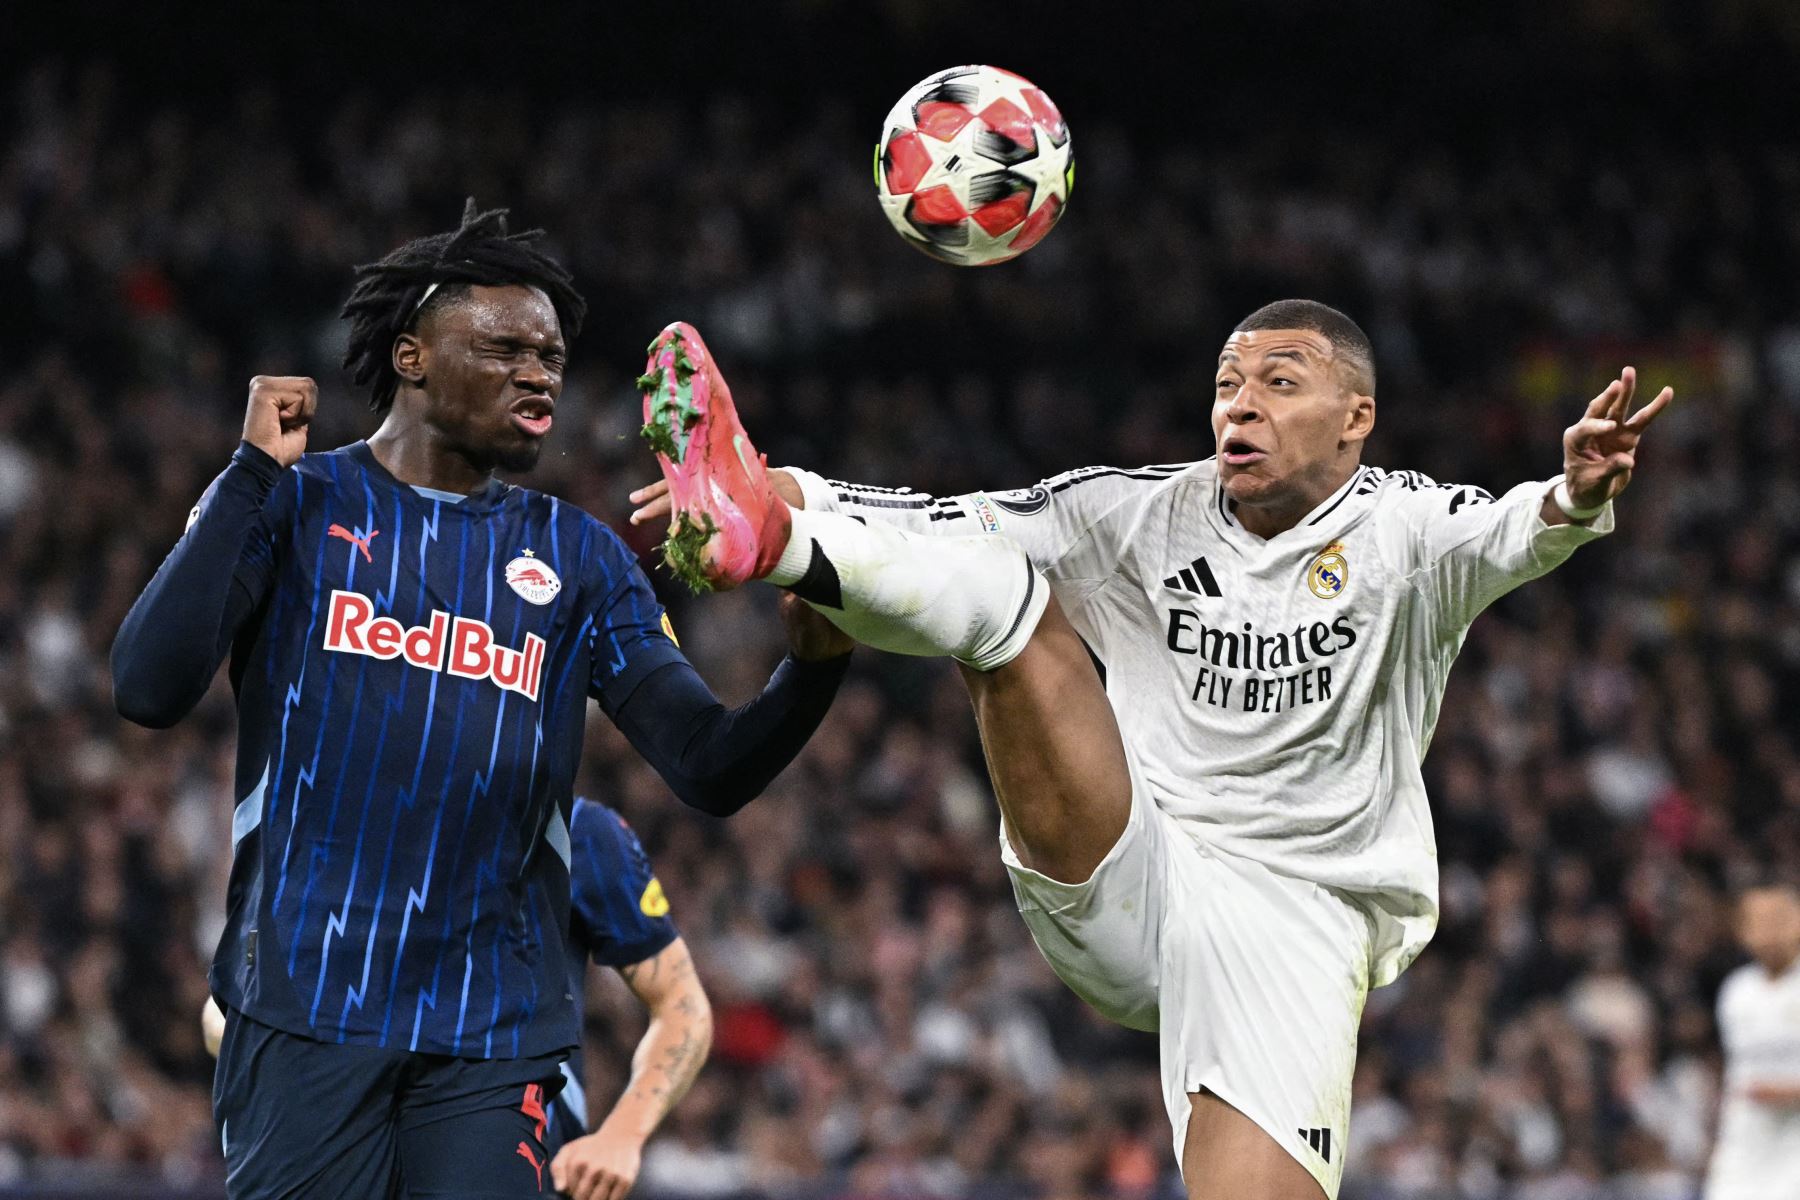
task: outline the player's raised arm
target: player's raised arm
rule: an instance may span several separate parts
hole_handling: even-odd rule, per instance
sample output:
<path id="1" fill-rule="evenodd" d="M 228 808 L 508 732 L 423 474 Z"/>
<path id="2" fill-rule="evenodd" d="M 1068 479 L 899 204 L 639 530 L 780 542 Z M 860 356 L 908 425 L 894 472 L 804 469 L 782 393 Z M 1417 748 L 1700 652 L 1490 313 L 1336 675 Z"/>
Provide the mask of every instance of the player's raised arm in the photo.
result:
<path id="1" fill-rule="evenodd" d="M 1582 544 L 1613 530 L 1611 503 L 1630 482 L 1642 433 L 1673 398 L 1669 387 L 1634 414 L 1629 411 L 1636 385 L 1635 369 L 1627 366 L 1564 434 L 1564 473 L 1557 478 L 1520 484 L 1497 499 L 1477 487 L 1433 486 L 1419 488 L 1402 501 L 1409 544 L 1405 553 L 1412 576 L 1432 598 L 1443 628 L 1459 631 L 1499 596 L 1553 569 Z"/>
<path id="2" fill-rule="evenodd" d="M 188 529 L 128 613 L 116 637 L 111 654 L 115 703 L 122 716 L 155 729 L 174 724 L 198 703 L 246 618 L 260 605 L 273 572 L 264 516 L 287 468 L 300 458 L 316 404 L 316 384 L 309 378 L 259 376 L 251 381 L 242 444 L 191 514 Z"/>

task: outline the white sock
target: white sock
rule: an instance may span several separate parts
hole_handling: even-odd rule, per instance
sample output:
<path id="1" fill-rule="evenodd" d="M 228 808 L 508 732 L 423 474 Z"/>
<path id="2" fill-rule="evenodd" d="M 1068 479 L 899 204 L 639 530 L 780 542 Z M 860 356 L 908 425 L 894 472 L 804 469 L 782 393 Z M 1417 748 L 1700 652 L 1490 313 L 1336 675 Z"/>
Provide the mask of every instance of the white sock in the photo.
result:
<path id="1" fill-rule="evenodd" d="M 927 537 L 842 515 L 795 509 L 790 540 L 768 581 L 793 590 L 850 636 L 877 649 L 916 656 L 951 656 L 983 672 L 994 670 L 1015 658 L 1023 649 L 1049 601 L 1049 588 L 1017 544 L 1000 536 Z"/>

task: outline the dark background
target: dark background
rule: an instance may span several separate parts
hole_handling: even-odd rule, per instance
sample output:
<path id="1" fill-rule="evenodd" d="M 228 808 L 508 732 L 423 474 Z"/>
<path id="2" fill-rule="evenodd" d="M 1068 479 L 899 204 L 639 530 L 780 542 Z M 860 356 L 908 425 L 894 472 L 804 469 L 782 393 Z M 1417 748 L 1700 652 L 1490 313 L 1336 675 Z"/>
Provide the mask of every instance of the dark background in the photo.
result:
<path id="1" fill-rule="evenodd" d="M 1610 537 L 1501 603 L 1472 630 L 1427 761 L 1442 854 L 1444 925 L 1422 960 L 1368 1005 L 1346 1190 L 1347 1200 L 1672 1200 L 1697 1195 L 1717 1095 L 1713 993 L 1734 964 L 1728 897 L 1749 880 L 1800 872 L 1800 103 L 1800 9 L 1785 3 L 1330 4 L 1292 1 L 1173 6 L 908 3 L 540 6 L 10 7 L 0 53 L 0 869 L 0 1185 L 86 1195 L 218 1194 L 218 1163 L 195 1020 L 223 896 L 232 713 L 223 684 L 178 731 L 149 735 L 112 715 L 104 654 L 121 616 L 234 446 L 250 374 L 313 373 L 323 388 L 316 446 L 366 435 L 373 423 L 335 365 L 350 266 L 454 221 L 467 194 L 547 229 L 593 303 L 549 454 L 531 480 L 620 525 L 626 490 L 648 478 L 630 383 L 650 334 L 678 316 L 704 328 L 770 457 L 873 483 L 947 490 L 1012 486 L 1073 466 L 1203 458 L 1212 357 L 1235 320 L 1269 299 L 1305 294 L 1346 308 L 1375 338 L 1382 410 L 1369 461 L 1497 489 L 1556 471 L 1560 431 L 1624 362 L 1678 391 Z M 645 837 L 719 1010 L 714 1062 L 647 1154 L 643 1191 L 667 1194 L 1149 1196 L 1176 1186 L 1150 1040 L 1103 1026 L 1062 990 L 1028 944 L 994 854 L 992 809 L 960 684 L 939 665 L 863 654 L 833 718 L 768 796 L 728 823 L 682 811 L 601 717 L 591 723 L 584 790 L 619 805 Z M 882 221 L 867 172 L 883 113 L 928 72 L 984 60 L 1031 76 L 1068 116 L 1080 167 L 1068 217 L 1020 262 L 961 271 L 913 254 Z M 749 696 L 781 650 L 771 611 L 752 594 L 693 601 L 665 588 L 683 644 L 726 696 Z M 621 1085 L 642 1017 L 612 980 L 594 984 L 589 1044 L 596 1098 Z"/>

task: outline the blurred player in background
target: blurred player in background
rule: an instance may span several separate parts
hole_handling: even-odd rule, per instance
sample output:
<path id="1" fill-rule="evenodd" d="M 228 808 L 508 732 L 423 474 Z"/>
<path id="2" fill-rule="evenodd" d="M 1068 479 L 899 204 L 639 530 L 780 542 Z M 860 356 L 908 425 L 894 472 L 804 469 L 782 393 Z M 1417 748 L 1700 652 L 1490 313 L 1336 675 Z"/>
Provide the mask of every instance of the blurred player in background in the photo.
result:
<path id="1" fill-rule="evenodd" d="M 1787 883 L 1748 889 L 1739 900 L 1736 917 L 1738 938 L 1753 960 L 1728 976 L 1718 998 L 1717 1021 L 1725 1056 L 1725 1074 L 1718 1132 L 1705 1189 L 1706 1200 L 1800 1200 L 1800 888 Z"/>
<path id="2" fill-rule="evenodd" d="M 565 1089 L 546 1106 L 545 1142 L 555 1189 L 575 1200 L 621 1200 L 635 1183 L 645 1142 L 695 1079 L 709 1054 L 712 1030 L 711 1007 L 686 946 L 669 915 L 669 903 L 634 832 L 612 808 L 578 797 L 571 820 L 573 909 L 568 960 L 574 994 L 582 995 L 588 960 L 616 969 L 647 1010 L 649 1024 L 633 1056 L 631 1076 L 624 1093 L 605 1119 L 590 1133 L 579 1050 L 564 1063 Z M 201 1016 L 207 1052 L 217 1057 L 225 1028 L 225 1016 L 210 997 Z"/>
<path id="3" fill-rule="evenodd" d="M 687 947 L 669 914 L 670 904 L 635 833 L 612 808 L 579 798 L 572 809 L 573 908 L 568 959 L 573 992 L 581 996 L 588 961 L 617 970 L 648 1012 L 649 1024 L 633 1055 L 631 1075 L 623 1095 L 591 1133 L 579 1051 L 562 1065 L 567 1084 L 549 1111 L 546 1141 L 555 1189 L 578 1200 L 622 1200 L 636 1180 L 644 1144 L 697 1076 L 711 1049 L 712 1011 Z"/>
<path id="4" fill-rule="evenodd" d="M 1361 465 L 1376 413 L 1373 349 L 1360 326 L 1325 304 L 1295 300 L 1267 305 L 1242 321 L 1219 353 L 1211 417 L 1218 455 L 1204 462 L 1124 470 L 1088 467 L 1023 490 L 942 498 L 767 472 L 748 444 L 716 365 L 690 326 L 666 328 L 641 382 L 665 484 L 642 491 L 637 521 L 672 515 L 669 564 L 700 586 L 729 587 L 757 577 L 793 590 L 858 639 L 891 652 L 953 656 L 963 665 L 1002 817 L 1003 852 L 1027 926 L 1059 976 L 1104 1015 L 1134 1028 L 1160 1030 L 1165 1097 L 1190 1197 L 1272 1200 L 1337 1193 L 1342 1174 L 1358 1025 L 1367 990 L 1394 980 L 1428 942 L 1437 922 L 1436 848 L 1420 769 L 1451 665 L 1471 622 L 1491 602 L 1613 528 L 1611 502 L 1630 481 L 1640 435 L 1673 398 L 1667 389 L 1634 414 L 1635 372 L 1628 366 L 1563 436 L 1563 474 L 1502 495 Z"/>
<path id="5" fill-rule="evenodd" d="M 588 514 L 494 476 L 531 469 L 546 438 L 585 305 L 566 270 L 537 247 L 540 232 L 509 233 L 504 211 L 478 212 L 471 201 L 458 230 L 416 240 L 362 269 L 347 303 L 347 366 L 384 420 L 371 439 L 325 453 L 303 454 L 317 393 L 309 378 L 253 379 L 241 443 L 120 629 L 112 652 L 116 705 L 126 717 L 156 728 L 174 724 L 197 704 L 227 654 L 238 711 L 237 798 L 226 926 L 209 979 L 227 1019 L 213 1090 L 231 1197 L 531 1196 L 545 1186 L 544 1107 L 564 1083 L 559 1067 L 580 1032 L 568 960 L 572 791 L 590 696 L 686 803 L 723 815 L 749 801 L 788 763 L 821 719 L 843 675 L 846 641 L 817 616 L 787 609 L 792 654 L 755 701 L 727 711 L 680 652 L 649 583 L 619 538 Z"/>

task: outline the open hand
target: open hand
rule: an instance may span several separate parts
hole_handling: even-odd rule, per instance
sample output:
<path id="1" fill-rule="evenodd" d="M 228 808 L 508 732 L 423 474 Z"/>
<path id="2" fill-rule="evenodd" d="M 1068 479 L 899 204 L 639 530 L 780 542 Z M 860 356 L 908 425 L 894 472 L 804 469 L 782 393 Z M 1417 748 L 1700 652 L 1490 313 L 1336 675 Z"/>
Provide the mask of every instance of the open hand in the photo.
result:
<path id="1" fill-rule="evenodd" d="M 1613 382 L 1589 404 L 1583 417 L 1564 432 L 1564 473 L 1570 500 L 1579 509 L 1597 508 L 1621 494 L 1628 485 L 1636 465 L 1636 453 L 1642 433 L 1673 399 L 1673 389 L 1665 386 L 1652 401 L 1633 414 L 1629 413 L 1637 387 L 1636 369 L 1627 365 Z"/>
<path id="2" fill-rule="evenodd" d="M 672 509 L 667 481 L 661 478 L 630 493 L 628 499 L 639 507 L 632 512 L 629 519 L 633 526 L 669 520 Z M 768 477 L 777 494 L 792 508 L 805 508 L 804 499 L 798 484 L 788 472 L 779 468 L 769 468 Z"/>

